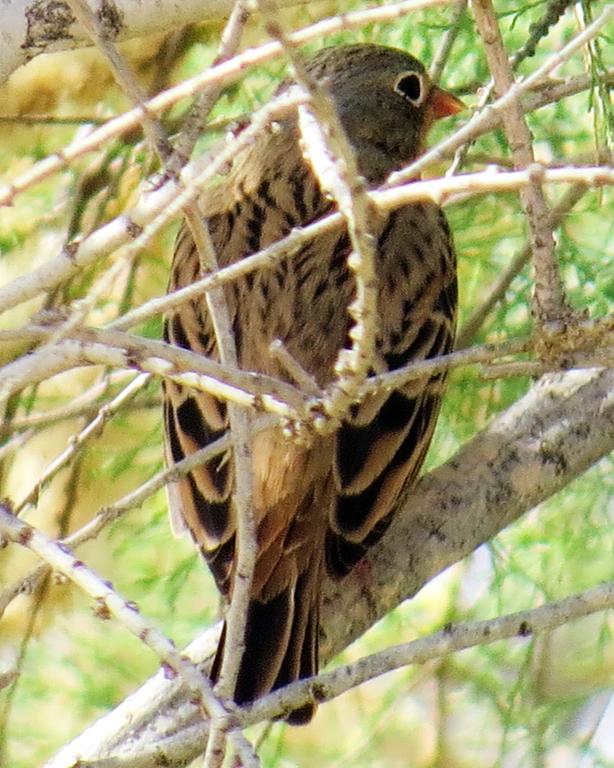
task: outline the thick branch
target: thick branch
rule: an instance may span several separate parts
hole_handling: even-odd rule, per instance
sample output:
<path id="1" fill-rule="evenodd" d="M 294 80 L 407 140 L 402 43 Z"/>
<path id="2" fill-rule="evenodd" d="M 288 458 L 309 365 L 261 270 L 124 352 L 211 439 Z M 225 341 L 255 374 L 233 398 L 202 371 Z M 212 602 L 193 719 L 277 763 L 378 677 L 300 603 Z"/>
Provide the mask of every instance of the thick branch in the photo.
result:
<path id="1" fill-rule="evenodd" d="M 431 578 L 472 551 L 537 504 L 553 495 L 614 448 L 614 370 L 592 369 L 545 377 L 526 395 L 465 446 L 449 462 L 423 478 L 415 490 L 403 499 L 400 514 L 389 532 L 370 555 L 370 578 L 352 575 L 341 583 L 327 585 L 322 613 L 323 635 L 321 643 L 322 662 L 330 659 L 395 606 L 418 591 Z M 112 756 L 142 755 L 155 745 L 171 766 L 186 765 L 195 755 L 196 745 L 201 744 L 207 728 L 179 685 L 159 674 L 50 761 L 48 768 L 74 767 L 77 757 L 93 762 Z M 210 630 L 193 643 L 188 652 L 198 662 L 211 656 L 216 630 Z M 137 766 L 138 760 L 128 759 L 123 765 Z"/>
<path id="2" fill-rule="evenodd" d="M 84 30 L 78 25 L 67 3 L 62 0 L 47 2 L 40 0 L 3 0 L 0 21 L 0 85 L 17 68 L 39 54 L 89 46 L 91 42 Z M 198 0 L 159 0 L 146 4 L 138 0 L 97 0 L 91 4 L 95 13 L 101 21 L 110 40 L 121 40 L 181 28 L 188 24 L 206 21 L 217 21 L 229 15 L 234 0 L 207 0 L 206 4 Z M 312 34 L 307 33 L 308 39 L 341 29 L 364 25 L 374 20 L 393 20 L 418 9 L 435 5 L 445 4 L 450 0 L 405 0 L 397 3 L 387 3 L 384 8 L 377 7 L 343 15 L 312 26 Z M 306 0 L 280 0 L 279 4 L 285 6 L 308 4 Z"/>
<path id="3" fill-rule="evenodd" d="M 78 23 L 68 4 L 63 2 L 43 3 L 38 0 L 3 0 L 0 23 L 3 44 L 0 48 L 0 84 L 17 68 L 39 54 L 84 47 L 92 44 L 87 32 Z M 154 3 L 144 3 L 137 0 L 100 0 L 90 3 L 110 40 L 120 40 L 148 35 L 157 32 L 166 32 L 192 23 L 221 20 L 230 13 L 234 0 L 207 0 L 206 4 L 198 0 L 160 0 Z M 281 0 L 282 5 L 300 5 L 302 0 Z"/>

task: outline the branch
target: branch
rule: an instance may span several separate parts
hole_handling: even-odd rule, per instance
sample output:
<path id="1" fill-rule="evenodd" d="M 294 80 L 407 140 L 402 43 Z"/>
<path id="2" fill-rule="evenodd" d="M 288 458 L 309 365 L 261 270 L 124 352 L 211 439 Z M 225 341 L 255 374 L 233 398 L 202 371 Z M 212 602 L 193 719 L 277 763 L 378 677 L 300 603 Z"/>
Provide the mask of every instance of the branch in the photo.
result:
<path id="1" fill-rule="evenodd" d="M 177 650 L 172 642 L 154 625 L 143 617 L 134 603 L 123 598 L 110 583 L 103 580 L 82 561 L 77 559 L 67 547 L 50 539 L 34 527 L 14 516 L 9 506 L 4 502 L 0 502 L 0 541 L 6 539 L 29 549 L 55 569 L 69 578 L 95 600 L 95 612 L 100 619 L 107 620 L 113 617 L 155 653 L 163 663 L 164 674 L 172 678 L 178 675 L 183 678 L 198 709 L 205 707 L 209 716 L 221 719 L 229 716 L 222 704 L 213 693 L 209 680 L 193 663 Z M 251 761 L 252 747 L 239 732 L 233 730 L 232 739 L 237 752 Z"/>
<path id="2" fill-rule="evenodd" d="M 37 0 L 3 0 L 1 21 L 2 43 L 0 47 L 0 84 L 16 69 L 39 54 L 91 46 L 89 35 L 78 23 L 67 4 L 62 2 L 42 3 Z M 114 0 L 110 3 L 97 0 L 92 5 L 96 16 L 110 40 L 123 40 L 176 29 L 192 23 L 220 21 L 230 13 L 234 0 L 210 0 L 206 3 L 196 0 L 159 0 L 154 3 L 144 3 L 139 0 Z M 281 5 L 293 5 L 306 4 L 306 0 L 281 0 Z"/>
<path id="3" fill-rule="evenodd" d="M 535 274 L 535 284 L 533 314 L 540 325 L 572 319 L 571 310 L 567 304 L 555 252 L 555 245 L 548 207 L 540 181 L 536 179 L 520 192 L 520 200 L 528 221 Z M 498 97 L 504 96 L 515 84 L 493 5 L 491 0 L 474 0 L 472 7 L 480 35 L 484 44 L 487 59 L 493 78 L 495 91 Z M 519 101 L 515 99 L 510 102 L 503 111 L 503 123 L 516 168 L 529 167 L 535 160 L 531 134 Z"/>
<path id="4" fill-rule="evenodd" d="M 368 581 L 354 573 L 339 584 L 327 584 L 322 612 L 321 660 L 326 662 L 402 601 L 415 594 L 430 579 L 454 562 L 462 559 L 517 518 L 557 492 L 614 448 L 614 370 L 590 370 L 547 376 L 444 465 L 424 477 L 415 489 L 401 501 L 400 512 L 388 533 L 370 553 L 370 577 Z M 47 768 L 70 768 L 78 759 L 92 761 L 121 756 L 131 767 L 153 749 L 173 766 L 186 765 L 201 750 L 206 727 L 178 683 L 166 680 L 160 673 L 51 760 Z M 199 637 L 185 652 L 197 662 L 209 659 L 213 651 L 213 629 Z"/>
<path id="5" fill-rule="evenodd" d="M 295 80 L 309 94 L 309 102 L 298 107 L 300 135 L 304 154 L 317 178 L 322 191 L 331 195 L 344 219 L 351 247 L 347 262 L 355 281 L 355 298 L 347 309 L 353 323 L 349 331 L 352 347 L 340 350 L 334 367 L 336 378 L 328 388 L 328 397 L 321 405 L 330 418 L 329 429 L 336 425 L 355 401 L 359 389 L 374 362 L 377 325 L 377 279 L 375 271 L 376 243 L 371 231 L 377 213 L 369 196 L 366 182 L 359 173 L 355 154 L 326 89 L 309 72 L 302 59 L 277 21 L 278 9 L 274 0 L 256 0 L 256 6 L 265 19 L 265 27 L 270 36 L 281 43 L 291 64 Z"/>
<path id="6" fill-rule="evenodd" d="M 61 469 L 68 465 L 77 453 L 87 441 L 100 435 L 105 425 L 119 409 L 123 407 L 125 403 L 135 397 L 146 385 L 150 378 L 148 374 L 139 374 L 114 398 L 99 409 L 96 415 L 78 434 L 73 436 L 68 445 L 45 469 L 25 496 L 14 508 L 14 514 L 19 515 L 26 506 L 35 504 L 44 485 L 48 483 Z"/>
<path id="7" fill-rule="evenodd" d="M 80 528 L 61 540 L 60 543 L 73 549 L 88 541 L 92 540 L 108 525 L 129 511 L 139 507 L 155 493 L 179 478 L 186 475 L 197 467 L 228 450 L 231 445 L 231 435 L 225 434 L 221 438 L 191 454 L 186 458 L 166 469 L 155 474 L 139 486 L 111 504 L 100 509 L 97 514 Z M 30 594 L 48 571 L 48 566 L 41 565 L 0 592 L 0 620 L 7 607 L 19 594 Z M 252 421 L 252 435 L 257 434 L 265 429 L 269 429 L 277 423 L 274 417 L 264 416 Z"/>
<path id="8" fill-rule="evenodd" d="M 311 698 L 316 698 L 320 703 L 332 700 L 345 692 L 392 670 L 415 664 L 423 664 L 429 660 L 471 647 L 517 637 L 523 638 L 561 626 L 576 619 L 614 607 L 614 581 L 531 610 L 523 611 L 489 620 L 449 626 L 429 636 L 387 648 L 383 651 L 366 656 L 351 664 L 338 667 L 315 678 L 300 681 L 270 694 L 251 705 L 239 719 L 246 725 L 281 716 L 304 703 Z"/>

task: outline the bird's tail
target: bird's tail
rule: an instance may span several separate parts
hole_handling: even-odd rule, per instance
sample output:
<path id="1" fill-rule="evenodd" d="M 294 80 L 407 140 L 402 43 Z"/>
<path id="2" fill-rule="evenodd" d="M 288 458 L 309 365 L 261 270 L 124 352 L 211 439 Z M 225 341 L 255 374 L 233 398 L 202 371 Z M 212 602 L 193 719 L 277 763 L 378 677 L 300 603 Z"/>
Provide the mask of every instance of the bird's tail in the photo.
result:
<path id="1" fill-rule="evenodd" d="M 238 674 L 233 699 L 238 704 L 248 703 L 272 691 L 297 680 L 316 675 L 318 670 L 318 644 L 320 597 L 318 568 L 303 573 L 283 591 L 268 601 L 252 599 L 249 606 L 245 634 L 245 647 Z M 294 725 L 307 724 L 315 712 L 315 703 L 309 703 L 285 716 L 286 721 Z M 225 649 L 226 635 L 226 623 L 224 625 L 211 673 L 211 680 L 215 684 L 219 678 Z"/>

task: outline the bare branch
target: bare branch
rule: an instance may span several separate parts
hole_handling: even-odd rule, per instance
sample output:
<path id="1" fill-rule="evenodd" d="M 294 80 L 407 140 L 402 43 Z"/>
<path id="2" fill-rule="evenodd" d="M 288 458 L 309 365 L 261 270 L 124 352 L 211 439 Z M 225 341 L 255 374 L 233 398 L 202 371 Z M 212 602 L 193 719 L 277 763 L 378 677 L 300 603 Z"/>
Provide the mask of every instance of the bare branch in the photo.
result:
<path id="1" fill-rule="evenodd" d="M 329 701 L 349 690 L 390 671 L 409 665 L 422 664 L 429 660 L 478 645 L 484 645 L 504 639 L 523 638 L 550 630 L 596 612 L 614 608 L 614 582 L 610 582 L 537 608 L 499 617 L 489 620 L 448 626 L 435 634 L 399 645 L 365 657 L 354 663 L 339 667 L 313 678 L 296 682 L 257 701 L 238 716 L 241 722 L 246 725 L 281 716 L 311 700 L 320 702 Z"/>
<path id="2" fill-rule="evenodd" d="M 571 319 L 572 313 L 566 301 L 555 252 L 555 246 L 550 219 L 550 215 L 541 184 L 536 179 L 520 192 L 520 199 L 528 221 L 535 274 L 534 315 L 537 322 L 542 325 Z M 483 41 L 496 92 L 500 98 L 513 88 L 514 80 L 493 6 L 491 0 L 474 0 L 472 6 L 478 28 Z M 510 101 L 503 111 L 503 122 L 516 168 L 528 168 L 535 160 L 532 143 L 532 137 L 517 98 Z"/>
<path id="3" fill-rule="evenodd" d="M 434 83 L 438 83 L 459 31 L 460 27 L 460 22 L 466 10 L 467 4 L 467 0 L 457 0 L 451 15 L 448 28 L 444 34 L 431 64 L 429 71 L 431 79 Z"/>
<path id="4" fill-rule="evenodd" d="M 66 0 L 76 19 L 87 33 L 107 61 L 117 82 L 135 106 L 141 110 L 141 124 L 152 148 L 158 153 L 162 160 L 168 155 L 170 148 L 167 137 L 160 123 L 148 110 L 145 105 L 146 97 L 139 84 L 133 72 L 119 53 L 110 36 L 110 30 L 106 29 L 104 22 L 107 17 L 98 18 L 89 6 L 85 0 Z"/>
<path id="5" fill-rule="evenodd" d="M 48 483 L 50 479 L 69 463 L 86 442 L 92 438 L 99 436 L 108 420 L 128 401 L 137 395 L 147 383 L 150 378 L 148 374 L 142 374 L 137 376 L 111 401 L 102 407 L 95 418 L 71 440 L 68 446 L 42 473 L 33 487 L 13 510 L 14 514 L 18 515 L 28 505 L 35 503 L 44 484 Z"/>
<path id="6" fill-rule="evenodd" d="M 115 331 L 84 329 L 74 331 L 69 338 L 51 346 L 45 347 L 4 367 L 0 387 L 0 403 L 27 386 L 44 380 L 60 372 L 84 365 L 98 364 L 149 372 L 195 389 L 200 389 L 221 398 L 257 410 L 268 410 L 288 418 L 298 418 L 307 398 L 290 385 L 273 378 L 239 371 L 234 367 L 230 368 L 190 351 L 152 340 Z M 23 332 L 36 339 L 44 339 L 53 335 L 55 329 L 32 325 Z"/>
<path id="7" fill-rule="evenodd" d="M 190 158 L 193 149 L 204 128 L 206 119 L 211 109 L 221 92 L 221 85 L 213 84 L 200 93 L 183 123 L 180 134 L 175 142 L 172 155 L 167 165 L 167 170 L 171 175 L 177 174 Z M 235 0 L 227 23 L 221 36 L 218 52 L 211 66 L 225 62 L 237 53 L 243 31 L 249 17 L 249 13 L 246 8 L 245 0 Z"/>

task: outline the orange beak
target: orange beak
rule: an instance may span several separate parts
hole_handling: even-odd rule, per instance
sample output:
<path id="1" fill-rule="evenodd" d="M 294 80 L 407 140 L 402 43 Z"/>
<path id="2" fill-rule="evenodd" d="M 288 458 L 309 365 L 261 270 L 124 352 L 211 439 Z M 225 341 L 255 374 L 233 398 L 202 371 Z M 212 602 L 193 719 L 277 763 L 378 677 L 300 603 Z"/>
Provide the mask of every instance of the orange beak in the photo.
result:
<path id="1" fill-rule="evenodd" d="M 459 99 L 451 93 L 442 89 L 437 86 L 433 86 L 431 90 L 430 96 L 431 114 L 433 119 L 439 119 L 456 114 L 466 108 L 466 105 Z"/>

